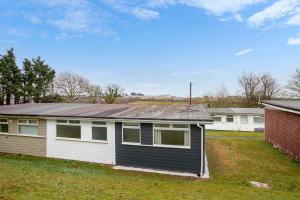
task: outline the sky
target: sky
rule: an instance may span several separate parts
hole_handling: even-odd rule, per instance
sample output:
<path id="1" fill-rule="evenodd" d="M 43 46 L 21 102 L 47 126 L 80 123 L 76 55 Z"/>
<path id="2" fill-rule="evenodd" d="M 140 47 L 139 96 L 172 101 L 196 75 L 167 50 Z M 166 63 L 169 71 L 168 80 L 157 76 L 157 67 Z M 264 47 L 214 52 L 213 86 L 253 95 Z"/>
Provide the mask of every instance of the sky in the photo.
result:
<path id="1" fill-rule="evenodd" d="M 189 81 L 193 83 L 193 96 L 200 96 L 206 94 L 213 94 L 215 90 L 224 84 L 232 96 L 241 93 L 237 79 L 244 72 L 251 72 L 260 73 L 269 72 L 276 77 L 281 85 L 285 85 L 296 68 L 300 68 L 300 0 L 148 0 L 14 0 L 0 0 L 0 54 L 5 53 L 6 49 L 13 47 L 17 58 L 17 63 L 21 68 L 23 59 L 40 56 L 58 72 L 70 71 L 84 76 L 89 79 L 91 83 L 98 84 L 103 87 L 111 82 L 121 85 L 127 93 L 138 92 L 148 95 L 155 95 L 166 94 L 184 97 L 188 96 Z"/>

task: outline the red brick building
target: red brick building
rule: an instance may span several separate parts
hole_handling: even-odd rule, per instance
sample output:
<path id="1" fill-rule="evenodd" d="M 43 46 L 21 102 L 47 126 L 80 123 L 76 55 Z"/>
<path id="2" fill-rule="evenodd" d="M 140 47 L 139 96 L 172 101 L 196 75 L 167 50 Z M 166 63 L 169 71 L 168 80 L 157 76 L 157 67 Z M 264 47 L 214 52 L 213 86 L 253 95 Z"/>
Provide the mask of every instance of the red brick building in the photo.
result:
<path id="1" fill-rule="evenodd" d="M 265 107 L 265 138 L 267 142 L 271 143 L 274 147 L 279 149 L 285 152 L 295 159 L 300 160 L 300 100 L 296 100 L 294 101 L 267 101 L 262 103 Z"/>

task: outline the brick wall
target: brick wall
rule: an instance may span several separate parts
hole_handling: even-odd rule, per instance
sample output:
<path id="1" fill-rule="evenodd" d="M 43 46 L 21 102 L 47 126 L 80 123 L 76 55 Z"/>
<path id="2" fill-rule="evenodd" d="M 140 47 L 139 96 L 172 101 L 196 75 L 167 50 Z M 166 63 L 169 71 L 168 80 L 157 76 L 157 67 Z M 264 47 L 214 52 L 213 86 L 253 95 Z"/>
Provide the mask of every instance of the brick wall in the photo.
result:
<path id="1" fill-rule="evenodd" d="M 265 111 L 265 136 L 266 141 L 274 145 L 274 147 L 278 148 L 283 151 L 287 153 L 292 157 L 300 161 L 300 115 L 288 112 L 282 111 L 266 108 Z"/>

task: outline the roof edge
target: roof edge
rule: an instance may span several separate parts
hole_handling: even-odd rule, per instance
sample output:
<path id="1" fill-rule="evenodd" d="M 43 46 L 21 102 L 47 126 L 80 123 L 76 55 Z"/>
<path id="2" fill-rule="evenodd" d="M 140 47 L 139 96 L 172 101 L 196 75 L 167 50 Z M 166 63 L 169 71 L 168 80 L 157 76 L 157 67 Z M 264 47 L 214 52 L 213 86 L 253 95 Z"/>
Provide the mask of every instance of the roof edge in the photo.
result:
<path id="1" fill-rule="evenodd" d="M 274 108 L 280 110 L 293 113 L 298 114 L 300 114 L 300 109 L 296 109 L 285 106 L 273 104 L 274 103 L 262 102 L 260 103 L 265 106 Z"/>
<path id="2" fill-rule="evenodd" d="M 83 116 L 67 116 L 45 115 L 41 115 L 23 114 L 0 114 L 0 116 L 10 116 L 23 117 L 21 116 L 27 117 L 31 117 L 50 118 L 67 118 L 86 119 L 104 119 L 117 121 L 118 120 L 122 121 L 131 120 L 147 122 L 156 122 L 163 121 L 176 122 L 180 123 L 185 122 L 189 123 L 191 122 L 205 124 L 211 124 L 213 121 L 213 119 L 177 119 L 157 118 L 136 118 L 116 117 L 103 117 Z"/>

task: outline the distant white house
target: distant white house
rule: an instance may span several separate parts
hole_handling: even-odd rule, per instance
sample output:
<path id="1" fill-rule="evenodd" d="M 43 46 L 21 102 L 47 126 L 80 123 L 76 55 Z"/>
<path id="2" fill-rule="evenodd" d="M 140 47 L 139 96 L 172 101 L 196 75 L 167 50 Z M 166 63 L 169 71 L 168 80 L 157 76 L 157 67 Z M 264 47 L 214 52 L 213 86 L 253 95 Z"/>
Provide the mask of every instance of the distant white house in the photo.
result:
<path id="1" fill-rule="evenodd" d="M 208 112 L 212 115 L 214 122 L 215 123 L 206 125 L 206 129 L 211 130 L 221 130 L 244 131 L 260 131 L 264 130 L 265 125 L 264 116 L 264 109 L 258 108 L 207 108 Z"/>

